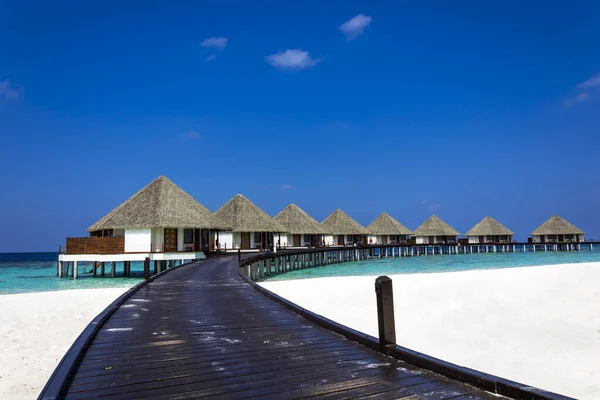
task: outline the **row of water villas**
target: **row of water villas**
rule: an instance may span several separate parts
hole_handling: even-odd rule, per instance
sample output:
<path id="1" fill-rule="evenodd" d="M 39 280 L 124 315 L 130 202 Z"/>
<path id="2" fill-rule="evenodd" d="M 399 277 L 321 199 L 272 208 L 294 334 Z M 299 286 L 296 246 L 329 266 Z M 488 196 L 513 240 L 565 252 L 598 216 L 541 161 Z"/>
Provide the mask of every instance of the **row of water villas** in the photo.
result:
<path id="1" fill-rule="evenodd" d="M 185 260 L 203 259 L 209 252 L 248 251 L 314 247 L 367 246 L 377 249 L 368 253 L 374 256 L 398 256 L 508 251 L 581 250 L 585 232 L 558 216 L 553 216 L 532 232 L 528 243 L 517 243 L 513 241 L 514 233 L 491 217 L 486 217 L 465 233 L 466 238 L 458 238 L 461 234 L 437 216 L 432 216 L 413 232 L 385 212 L 365 228 L 341 210 L 336 210 L 320 223 L 294 204 L 289 205 L 273 218 L 239 193 L 213 213 L 167 178 L 161 176 L 142 189 L 87 229 L 90 237 L 67 238 L 64 250 L 59 248 L 58 275 L 77 277 L 81 269 L 87 274 L 116 276 L 118 266 L 122 266 L 122 276 L 131 275 L 131 263 L 150 259 L 156 273 Z"/>

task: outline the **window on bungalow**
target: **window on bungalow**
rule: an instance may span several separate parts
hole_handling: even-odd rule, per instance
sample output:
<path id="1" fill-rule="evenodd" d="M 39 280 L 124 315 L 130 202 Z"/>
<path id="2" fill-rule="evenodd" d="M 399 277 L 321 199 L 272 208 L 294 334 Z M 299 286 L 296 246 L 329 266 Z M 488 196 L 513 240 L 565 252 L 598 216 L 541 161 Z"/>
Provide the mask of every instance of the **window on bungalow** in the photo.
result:
<path id="1" fill-rule="evenodd" d="M 304 242 L 309 242 L 310 240 L 310 235 L 308 234 L 304 234 Z"/>
<path id="2" fill-rule="evenodd" d="M 572 240 L 574 239 L 574 235 L 572 234 L 568 234 L 566 235 L 565 236 L 565 240 Z"/>
<path id="3" fill-rule="evenodd" d="M 262 242 L 261 237 L 261 232 L 254 232 L 254 243 L 260 243 Z"/>
<path id="4" fill-rule="evenodd" d="M 547 235 L 547 240 L 550 241 L 555 241 L 556 239 L 556 235 Z"/>
<path id="5" fill-rule="evenodd" d="M 347 242 L 352 242 L 353 240 L 353 235 L 347 235 Z"/>
<path id="6" fill-rule="evenodd" d="M 184 244 L 192 244 L 193 242 L 193 229 L 184 229 Z"/>

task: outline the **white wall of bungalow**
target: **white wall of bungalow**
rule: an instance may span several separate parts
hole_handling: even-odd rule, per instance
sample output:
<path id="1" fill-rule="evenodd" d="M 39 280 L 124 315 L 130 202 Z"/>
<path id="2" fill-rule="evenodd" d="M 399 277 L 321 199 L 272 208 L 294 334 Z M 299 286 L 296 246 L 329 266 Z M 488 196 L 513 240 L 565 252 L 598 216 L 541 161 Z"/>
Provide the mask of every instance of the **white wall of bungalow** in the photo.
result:
<path id="1" fill-rule="evenodd" d="M 368 243 L 373 245 L 378 244 L 393 244 L 406 243 L 410 240 L 410 235 L 369 235 L 367 239 Z"/>
<path id="2" fill-rule="evenodd" d="M 531 235 L 533 243 L 554 242 L 585 242 L 584 234 L 566 234 L 564 235 Z"/>
<path id="3" fill-rule="evenodd" d="M 218 235 L 219 249 L 240 249 L 242 245 L 242 232 L 219 231 Z M 261 238 L 262 232 L 249 232 L 250 245 L 250 249 L 260 249 L 262 245 Z M 289 247 L 288 235 L 283 233 L 282 234 L 274 233 L 273 236 L 275 244 L 279 243 L 279 247 Z M 217 234 L 215 231 L 212 236 L 216 244 L 217 238 Z"/>
<path id="4" fill-rule="evenodd" d="M 457 241 L 455 236 L 415 236 L 415 243 L 418 244 L 435 244 L 442 243 L 442 242 L 447 244 L 450 243 L 456 243 Z M 433 240 L 430 239 L 433 238 Z"/>
<path id="5" fill-rule="evenodd" d="M 497 243 L 502 243 L 507 242 L 507 243 L 512 241 L 512 235 L 499 235 L 489 236 L 483 235 L 485 236 L 469 236 L 468 239 L 469 244 L 474 244 Z"/>
<path id="6" fill-rule="evenodd" d="M 358 242 L 357 237 L 359 237 L 362 235 L 324 235 L 324 242 L 326 246 L 341 246 L 342 244 L 346 246 L 351 246 Z"/>
<path id="7" fill-rule="evenodd" d="M 124 248 L 126 253 L 162 252 L 164 240 L 164 228 L 145 228 L 143 229 L 136 229 L 114 230 L 114 236 L 124 236 L 125 243 Z M 200 244 L 200 238 L 194 238 L 194 229 L 180 228 L 173 228 L 177 230 L 177 252 L 192 250 L 193 243 Z"/>

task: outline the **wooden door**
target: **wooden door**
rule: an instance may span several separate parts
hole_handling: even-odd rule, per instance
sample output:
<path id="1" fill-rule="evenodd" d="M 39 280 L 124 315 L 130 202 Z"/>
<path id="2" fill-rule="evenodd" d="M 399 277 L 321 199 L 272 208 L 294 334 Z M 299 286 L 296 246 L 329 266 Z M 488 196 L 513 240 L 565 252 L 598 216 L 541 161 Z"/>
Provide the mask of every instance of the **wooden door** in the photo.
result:
<path id="1" fill-rule="evenodd" d="M 250 249 L 250 232 L 241 232 L 241 249 Z"/>
<path id="2" fill-rule="evenodd" d="M 175 228 L 165 228 L 164 231 L 164 252 L 176 252 L 177 250 L 177 229 Z"/>
<path id="3" fill-rule="evenodd" d="M 342 245 L 342 247 L 345 243 L 344 241 L 345 239 L 345 235 L 338 235 L 338 245 Z"/>
<path id="4" fill-rule="evenodd" d="M 387 243 L 388 245 L 388 236 L 386 235 L 382 235 L 382 244 L 386 245 Z"/>
<path id="5" fill-rule="evenodd" d="M 295 246 L 297 247 L 302 245 L 301 240 L 301 235 L 297 234 L 294 234 L 293 237 L 293 246 Z"/>

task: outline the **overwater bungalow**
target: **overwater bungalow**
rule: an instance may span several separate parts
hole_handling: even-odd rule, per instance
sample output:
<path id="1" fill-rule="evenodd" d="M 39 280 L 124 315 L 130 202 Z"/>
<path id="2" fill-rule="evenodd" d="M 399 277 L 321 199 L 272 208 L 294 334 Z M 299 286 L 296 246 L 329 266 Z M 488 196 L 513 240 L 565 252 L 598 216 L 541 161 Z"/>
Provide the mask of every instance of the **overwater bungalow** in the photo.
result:
<path id="1" fill-rule="evenodd" d="M 533 243 L 562 242 L 585 242 L 584 236 L 585 232 L 564 219 L 558 215 L 554 215 L 536 229 L 531 234 L 531 240 Z"/>
<path id="2" fill-rule="evenodd" d="M 491 217 L 487 216 L 465 233 L 468 238 L 468 244 L 475 244 L 498 243 L 508 243 L 513 241 L 514 232 L 511 231 L 503 225 Z"/>
<path id="3" fill-rule="evenodd" d="M 303 210 L 294 204 L 290 204 L 274 217 L 274 220 L 278 222 L 287 230 L 287 234 L 281 235 L 281 239 L 279 243 L 280 247 L 315 247 L 321 245 L 323 241 L 324 232 L 322 226 L 313 218 Z"/>
<path id="4" fill-rule="evenodd" d="M 249 200 L 241 194 L 237 194 L 219 209 L 214 214 L 221 224 L 231 228 L 231 232 L 221 232 L 218 241 L 218 247 L 225 250 L 232 249 L 240 249 L 244 250 L 255 249 L 272 249 L 279 239 L 274 236 L 277 234 L 286 233 L 287 229 L 280 224 Z"/>
<path id="5" fill-rule="evenodd" d="M 73 263 L 73 276 L 77 277 L 77 262 L 92 262 L 94 275 L 100 265 L 104 272 L 104 263 L 108 262 L 112 263 L 112 276 L 117 262 L 123 262 L 125 275 L 131 261 L 143 261 L 146 257 L 158 262 L 182 260 L 202 259 L 210 248 L 210 231 L 216 231 L 227 228 L 216 220 L 211 212 L 170 180 L 164 176 L 160 176 L 87 229 L 91 237 L 67 238 L 64 254 L 59 254 L 59 277 L 63 262 Z"/>
<path id="6" fill-rule="evenodd" d="M 321 225 L 325 233 L 324 240 L 326 245 L 345 245 L 364 244 L 367 234 L 365 228 L 340 209 L 337 209 L 324 220 Z"/>
<path id="7" fill-rule="evenodd" d="M 416 244 L 453 244 L 457 243 L 457 237 L 461 234 L 437 216 L 433 215 L 423 223 L 423 224 L 413 231 L 412 238 Z"/>
<path id="8" fill-rule="evenodd" d="M 412 233 L 409 229 L 385 212 L 384 212 L 368 226 L 366 229 L 369 235 L 368 240 L 368 244 L 392 244 L 407 243 Z"/>

